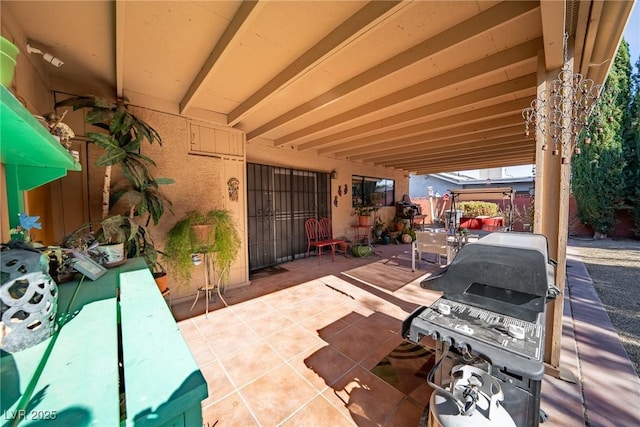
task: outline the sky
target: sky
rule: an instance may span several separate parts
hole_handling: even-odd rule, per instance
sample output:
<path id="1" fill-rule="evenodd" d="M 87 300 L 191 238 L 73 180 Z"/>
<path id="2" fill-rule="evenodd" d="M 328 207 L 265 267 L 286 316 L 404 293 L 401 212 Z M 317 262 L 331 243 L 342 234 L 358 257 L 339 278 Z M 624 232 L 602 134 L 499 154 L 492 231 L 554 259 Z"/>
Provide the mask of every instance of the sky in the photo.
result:
<path id="1" fill-rule="evenodd" d="M 640 0 L 636 0 L 630 17 L 626 25 L 623 37 L 629 43 L 630 53 L 630 61 L 633 67 L 640 57 Z M 522 166 L 507 167 L 503 172 L 505 176 L 518 177 L 532 176 L 532 165 L 524 165 Z M 474 177 L 478 177 L 478 170 L 474 170 L 470 171 L 464 171 L 460 173 Z"/>
<path id="2" fill-rule="evenodd" d="M 624 35 L 625 40 L 629 43 L 630 49 L 630 59 L 633 66 L 635 64 L 640 56 L 640 1 L 636 0 L 630 17 L 625 28 Z"/>

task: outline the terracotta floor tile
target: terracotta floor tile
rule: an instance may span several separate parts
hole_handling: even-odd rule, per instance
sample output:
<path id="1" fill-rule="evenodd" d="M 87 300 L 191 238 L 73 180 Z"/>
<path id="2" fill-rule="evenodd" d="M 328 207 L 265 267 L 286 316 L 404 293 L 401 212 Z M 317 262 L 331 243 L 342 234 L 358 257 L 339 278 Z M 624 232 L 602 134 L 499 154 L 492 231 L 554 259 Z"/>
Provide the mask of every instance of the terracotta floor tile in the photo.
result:
<path id="1" fill-rule="evenodd" d="M 218 357 L 212 352 L 207 343 L 203 338 L 199 337 L 195 337 L 187 341 L 187 343 L 196 362 L 200 366 L 202 366 L 210 363 Z"/>
<path id="2" fill-rule="evenodd" d="M 269 313 L 273 312 L 274 308 L 259 299 L 251 299 L 253 300 L 246 301 L 239 304 L 230 306 L 231 311 L 239 318 L 244 321 L 250 323 L 255 319 Z"/>
<path id="3" fill-rule="evenodd" d="M 215 404 L 203 408 L 203 427 L 215 426 L 218 427 L 241 427 L 260 426 L 240 397 L 238 393 L 234 393 Z"/>
<path id="4" fill-rule="evenodd" d="M 312 399 L 317 394 L 316 390 L 303 379 L 294 369 L 287 365 L 282 365 L 239 390 L 252 412 L 262 426 L 276 426 Z"/>
<path id="5" fill-rule="evenodd" d="M 383 425 L 389 415 L 404 397 L 404 395 L 385 382 L 361 367 L 357 366 L 347 373 L 332 385 L 332 387 L 341 400 L 347 402 L 347 406 L 353 420 L 359 425 Z M 336 402 L 335 397 L 330 401 Z"/>
<path id="6" fill-rule="evenodd" d="M 189 339 L 201 337 L 200 331 L 198 329 L 192 319 L 188 319 L 177 323 L 177 325 L 183 337 L 188 341 Z"/>
<path id="7" fill-rule="evenodd" d="M 320 313 L 321 311 L 317 304 L 312 300 L 310 301 L 302 301 L 298 303 L 289 305 L 283 307 L 279 307 L 278 311 L 288 317 L 297 322 L 304 319 L 312 317 Z"/>
<path id="8" fill-rule="evenodd" d="M 261 341 L 242 351 L 233 353 L 224 357 L 220 358 L 220 362 L 237 388 L 239 388 L 258 378 L 274 368 L 284 364 L 284 360 L 279 356 L 265 343 Z"/>
<path id="9" fill-rule="evenodd" d="M 308 349 L 314 347 L 323 343 L 323 342 L 320 338 L 298 325 L 293 325 L 293 326 L 271 335 L 264 338 L 267 343 L 282 357 L 286 360 L 288 360 Z"/>
<path id="10" fill-rule="evenodd" d="M 355 324 L 355 326 L 371 334 L 383 334 L 391 336 L 399 336 L 401 333 L 402 322 L 397 319 L 380 312 L 375 312 Z"/>
<path id="11" fill-rule="evenodd" d="M 194 318 L 194 323 L 204 338 L 217 334 L 221 331 L 239 322 L 238 318 L 234 315 L 232 311 L 227 309 L 220 309 L 211 313 L 206 317 L 203 315 Z"/>
<path id="12" fill-rule="evenodd" d="M 332 405 L 322 396 L 318 396 L 307 405 L 288 419 L 281 425 L 289 427 L 297 426 L 304 427 L 340 427 L 355 426 L 352 420 L 348 419 L 337 409 Z"/>
<path id="13" fill-rule="evenodd" d="M 261 337 L 265 337 L 277 332 L 281 331 L 294 325 L 294 321 L 274 309 L 274 310 L 260 315 L 248 322 L 249 327 Z"/>
<path id="14" fill-rule="evenodd" d="M 235 320 L 237 323 L 225 329 L 220 330 L 216 333 L 209 336 L 206 340 L 214 354 L 220 358 L 235 352 L 241 351 L 253 345 L 260 340 L 259 336 L 249 328 L 247 327 L 236 318 Z"/>
<path id="15" fill-rule="evenodd" d="M 379 339 L 377 336 L 369 334 L 352 325 L 341 331 L 327 340 L 330 345 L 355 361 L 359 362 L 368 356 L 373 353 L 374 349 L 377 348 L 380 343 Z"/>
<path id="16" fill-rule="evenodd" d="M 216 360 L 206 365 L 199 367 L 207 383 L 209 396 L 202 402 L 202 406 L 205 407 L 218 401 L 235 391 L 233 384 L 229 380 L 221 364 Z"/>
<path id="17" fill-rule="evenodd" d="M 389 417 L 384 427 L 396 427 L 417 426 L 418 424 L 424 408 L 418 406 L 410 400 L 404 399 L 396 409 Z"/>
<path id="18" fill-rule="evenodd" d="M 425 379 L 425 382 L 416 388 L 410 393 L 409 398 L 418 406 L 424 408 L 429 402 L 430 397 L 433 390 L 428 384 Z"/>
<path id="19" fill-rule="evenodd" d="M 332 384 L 339 378 L 355 366 L 355 362 L 345 356 L 328 345 L 324 344 L 310 349 L 292 359 L 289 363 L 296 370 L 317 389 L 321 391 Z"/>
<path id="20" fill-rule="evenodd" d="M 374 367 L 386 356 L 404 341 L 398 336 L 396 336 L 385 342 L 381 343 L 377 347 L 373 347 L 371 353 L 361 361 L 360 360 L 360 365 L 367 369 L 371 370 Z"/>
<path id="21" fill-rule="evenodd" d="M 275 308 L 280 308 L 299 303 L 301 300 L 297 297 L 288 293 L 288 292 L 282 290 L 277 292 L 273 293 L 261 298 L 261 301 L 266 303 Z"/>

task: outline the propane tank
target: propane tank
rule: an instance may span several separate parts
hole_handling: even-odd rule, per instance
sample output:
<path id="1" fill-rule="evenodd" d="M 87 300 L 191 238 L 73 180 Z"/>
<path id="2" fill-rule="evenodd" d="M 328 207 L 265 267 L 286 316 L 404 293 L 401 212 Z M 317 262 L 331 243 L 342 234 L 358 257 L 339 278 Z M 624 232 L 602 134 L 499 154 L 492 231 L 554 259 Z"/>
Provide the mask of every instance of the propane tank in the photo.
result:
<path id="1" fill-rule="evenodd" d="M 451 380 L 447 389 L 437 386 L 430 399 L 430 406 L 428 427 L 516 427 L 515 423 L 507 411 L 500 403 L 504 398 L 499 381 L 483 370 L 470 365 L 457 365 L 451 371 Z"/>

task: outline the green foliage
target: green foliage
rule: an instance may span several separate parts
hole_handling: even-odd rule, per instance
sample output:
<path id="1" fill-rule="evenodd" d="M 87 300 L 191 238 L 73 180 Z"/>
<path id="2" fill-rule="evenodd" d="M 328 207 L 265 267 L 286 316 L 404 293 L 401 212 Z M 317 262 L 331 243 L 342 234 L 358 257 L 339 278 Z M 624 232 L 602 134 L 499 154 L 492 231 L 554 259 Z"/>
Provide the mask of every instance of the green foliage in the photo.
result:
<path id="1" fill-rule="evenodd" d="M 498 204 L 490 202 L 476 201 L 471 201 L 467 202 L 461 202 L 456 204 L 456 208 L 463 211 L 462 217 L 469 217 L 486 216 L 493 217 L 499 215 L 499 208 Z"/>
<path id="2" fill-rule="evenodd" d="M 61 246 L 83 252 L 87 252 L 94 243 L 105 244 L 123 243 L 128 258 L 143 257 L 150 270 L 163 270 L 162 266 L 158 264 L 158 256 L 160 252 L 155 249 L 153 237 L 146 227 L 123 215 L 112 215 L 99 222 L 90 222 L 80 227 L 64 238 Z"/>
<path id="3" fill-rule="evenodd" d="M 356 206 L 353 208 L 352 215 L 359 216 L 369 216 L 373 213 L 377 211 L 378 208 L 374 206 L 365 206 L 359 205 L 361 206 Z"/>
<path id="4" fill-rule="evenodd" d="M 386 226 L 383 220 L 378 216 L 376 216 L 374 225 L 374 229 L 379 230 L 385 230 L 383 229 L 387 227 Z"/>
<path id="5" fill-rule="evenodd" d="M 625 123 L 623 134 L 623 152 L 624 158 L 627 164 L 625 171 L 626 191 L 626 203 L 632 214 L 634 222 L 633 230 L 636 237 L 640 237 L 640 97 L 639 93 L 640 85 L 640 57 L 635 64 L 636 72 L 630 76 L 630 96 L 628 120 Z"/>
<path id="6" fill-rule="evenodd" d="M 212 210 L 205 213 L 194 211 L 189 212 L 170 229 L 166 236 L 164 252 L 172 272 L 176 276 L 177 280 L 185 284 L 190 284 L 192 269 L 191 254 L 195 252 L 201 253 L 205 252 L 214 253 L 216 272 L 223 275 L 223 281 L 228 278 L 230 264 L 237 258 L 241 245 L 241 239 L 230 211 L 224 210 Z M 195 246 L 196 239 L 191 228 L 195 225 L 211 225 L 213 230 L 207 237 L 207 242 L 199 246 Z"/>
<path id="7" fill-rule="evenodd" d="M 156 130 L 137 117 L 129 110 L 125 101 L 121 99 L 115 102 L 91 95 L 70 98 L 57 103 L 55 107 L 72 106 L 75 111 L 82 108 L 90 108 L 85 117 L 86 122 L 106 131 L 108 133 L 88 132 L 87 136 L 94 143 L 106 151 L 96 162 L 96 166 L 103 167 L 119 165 L 128 183 L 120 183 L 116 192 L 111 195 L 110 203 L 116 203 L 123 195 L 128 194 L 129 210 L 139 216 L 149 213 L 146 223 L 148 225 L 151 219 L 156 226 L 164 212 L 165 206 L 171 207 L 171 203 L 159 191 L 159 185 L 174 183 L 173 179 L 165 178 L 155 178 L 152 173 L 150 167 L 156 165 L 153 160 L 139 153 L 141 142 L 146 140 L 150 144 L 157 143 L 162 146 L 162 139 Z"/>
<path id="8" fill-rule="evenodd" d="M 103 209 L 103 220 L 100 225 L 98 238 L 108 242 L 123 242 L 129 258 L 142 256 L 152 271 L 165 270 L 158 262 L 158 252 L 155 247 L 152 236 L 146 227 L 152 221 L 156 226 L 164 213 L 165 205 L 171 210 L 171 203 L 160 191 L 160 186 L 175 182 L 169 178 L 154 178 L 150 168 L 157 166 L 152 159 L 139 153 L 141 142 L 146 141 L 150 144 L 156 142 L 162 146 L 162 141 L 158 132 L 132 113 L 122 98 L 115 102 L 90 95 L 70 98 L 57 103 L 55 107 L 72 106 L 74 110 L 88 108 L 84 121 L 105 131 L 107 133 L 91 132 L 86 133 L 90 140 L 105 151 L 96 162 L 96 166 L 103 167 L 119 166 L 126 181 L 118 183 L 111 189 L 110 174 L 105 174 L 104 193 L 109 192 L 109 206 Z M 126 200 L 127 212 L 121 213 L 106 212 L 120 200 Z M 148 213 L 144 227 L 133 220 L 134 216 L 142 217 Z"/>
<path id="9" fill-rule="evenodd" d="M 416 233 L 414 229 L 408 226 L 407 226 L 403 228 L 402 233 L 403 234 L 407 234 L 411 236 L 413 242 L 414 241 L 416 240 Z"/>
<path id="10" fill-rule="evenodd" d="M 603 93 L 600 102 L 601 118 L 601 130 L 592 135 L 590 144 L 584 144 L 584 134 L 580 138 L 581 154 L 572 157 L 572 189 L 577 201 L 579 219 L 585 224 L 592 226 L 596 232 L 608 234 L 616 224 L 615 212 L 625 206 L 627 186 L 624 172 L 627 165 L 623 155 L 623 147 L 622 132 L 624 123 L 628 118 L 630 68 L 628 64 L 628 45 L 622 42 L 606 84 L 607 88 Z"/>

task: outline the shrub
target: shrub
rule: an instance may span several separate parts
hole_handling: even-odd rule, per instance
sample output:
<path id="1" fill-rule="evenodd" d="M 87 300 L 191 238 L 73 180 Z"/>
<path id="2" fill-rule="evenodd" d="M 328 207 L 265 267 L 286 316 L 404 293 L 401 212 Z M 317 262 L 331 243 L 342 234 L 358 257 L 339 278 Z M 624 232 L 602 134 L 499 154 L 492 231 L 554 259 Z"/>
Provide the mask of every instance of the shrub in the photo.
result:
<path id="1" fill-rule="evenodd" d="M 468 202 L 463 202 L 456 204 L 456 208 L 463 211 L 463 217 L 469 217 L 488 216 L 490 217 L 499 216 L 499 208 L 498 204 L 490 202 L 474 201 Z"/>

